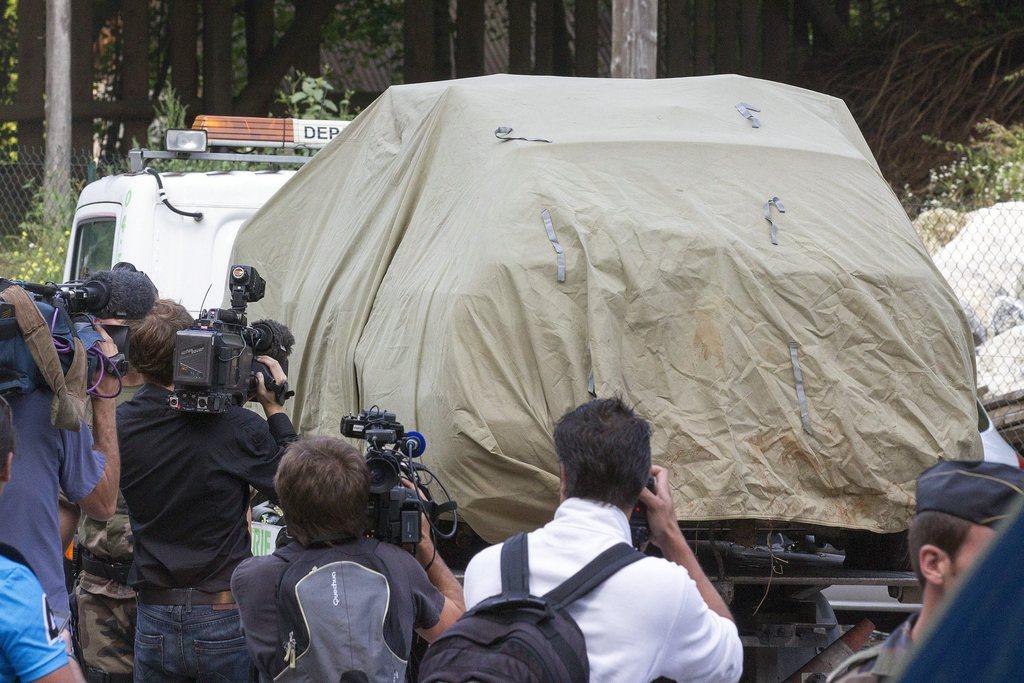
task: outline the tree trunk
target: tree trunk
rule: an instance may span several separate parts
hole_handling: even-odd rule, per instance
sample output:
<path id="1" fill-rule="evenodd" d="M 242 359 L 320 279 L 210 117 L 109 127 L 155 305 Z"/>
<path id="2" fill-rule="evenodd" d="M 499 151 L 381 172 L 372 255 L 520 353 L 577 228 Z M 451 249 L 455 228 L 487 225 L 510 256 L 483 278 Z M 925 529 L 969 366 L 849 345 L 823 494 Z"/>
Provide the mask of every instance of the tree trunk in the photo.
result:
<path id="1" fill-rule="evenodd" d="M 443 80 L 452 78 L 452 25 L 450 7 L 450 0 L 434 0 L 435 70 L 435 80 Z"/>
<path id="2" fill-rule="evenodd" d="M 44 102 L 45 66 L 45 0 L 19 0 L 17 7 L 18 72 L 17 89 L 14 99 L 16 104 L 29 105 Z M 39 151 L 43 145 L 43 120 L 19 121 L 17 125 L 18 143 L 20 147 Z"/>
<path id="3" fill-rule="evenodd" d="M 245 0 L 244 7 L 246 46 L 246 61 L 248 74 L 254 72 L 261 60 L 273 48 L 274 28 L 274 0 Z M 172 5 L 177 3 L 172 0 Z"/>
<path id="4" fill-rule="evenodd" d="M 149 98 L 149 26 L 148 3 L 142 2 L 125 2 L 121 9 L 122 27 L 121 35 L 122 47 L 122 63 L 123 95 L 126 100 L 145 100 Z M 148 127 L 152 117 L 143 119 L 125 120 L 123 146 L 146 146 L 148 142 Z"/>
<path id="5" fill-rule="evenodd" d="M 712 57 L 713 22 L 711 0 L 695 0 L 694 48 L 695 56 L 695 75 L 706 75 L 714 72 Z"/>
<path id="6" fill-rule="evenodd" d="M 844 29 L 848 29 L 850 25 L 850 18 L 851 0 L 835 0 L 835 12 Z"/>
<path id="7" fill-rule="evenodd" d="M 457 0 L 456 11 L 456 76 L 460 78 L 474 76 L 481 76 L 484 72 L 484 57 L 485 15 L 484 0 Z"/>
<path id="8" fill-rule="evenodd" d="M 335 3 L 331 0 L 297 0 L 295 17 L 288 29 L 275 46 L 262 60 L 256 72 L 251 74 L 245 87 L 235 100 L 233 110 L 240 114 L 265 116 L 271 100 L 282 79 L 291 67 L 296 64 L 305 50 L 307 55 L 312 41 L 320 36 L 321 27 L 333 10 Z M 208 87 L 206 81 L 207 69 L 204 63 L 204 103 Z M 227 44 L 228 64 L 230 68 L 230 39 Z M 204 4 L 217 4 L 215 0 L 204 0 Z M 223 3 L 228 9 L 230 14 L 230 3 Z M 220 111 L 209 111 L 209 113 L 225 113 Z M 206 33 L 204 29 L 204 44 L 206 41 Z M 230 95 L 230 86 L 227 91 Z"/>
<path id="9" fill-rule="evenodd" d="M 794 66 L 796 74 L 803 73 L 808 63 L 810 57 L 809 18 L 804 5 L 800 0 L 795 0 L 793 10 L 793 22 Z"/>
<path id="10" fill-rule="evenodd" d="M 509 73 L 526 74 L 531 73 L 533 69 L 532 51 L 532 20 L 533 4 L 532 0 L 509 0 L 507 5 L 509 29 Z M 596 0 L 578 0 L 577 8 L 580 2 L 596 2 Z"/>
<path id="11" fill-rule="evenodd" d="M 598 0 L 576 0 L 574 14 L 575 72 L 577 76 L 590 77 L 596 77 L 598 73 L 598 44 L 599 40 L 598 29 Z"/>
<path id="12" fill-rule="evenodd" d="M 534 64 L 534 73 L 548 75 L 553 73 L 553 27 L 554 19 L 553 0 L 535 0 L 536 13 L 535 17 Z"/>
<path id="13" fill-rule="evenodd" d="M 572 76 L 574 72 L 573 55 L 567 21 L 566 9 L 564 0 L 553 0 L 554 19 L 553 30 L 553 46 L 554 74 L 561 76 Z"/>
<path id="14" fill-rule="evenodd" d="M 715 35 L 715 73 L 722 74 L 733 73 L 737 71 L 738 6 L 736 0 L 716 0 L 715 5 L 716 24 Z"/>
<path id="15" fill-rule="evenodd" d="M 740 70 L 742 74 L 750 76 L 757 76 L 761 75 L 760 54 L 760 35 L 759 8 L 758 3 L 749 1 L 742 4 L 740 10 Z"/>
<path id="16" fill-rule="evenodd" d="M 75 156 L 84 153 L 91 154 L 93 146 L 93 120 L 80 116 L 80 110 L 84 104 L 92 100 L 93 70 L 94 17 L 92 0 L 72 0 L 72 23 L 76 28 L 71 35 L 71 71 L 72 129 L 72 151 Z"/>
<path id="17" fill-rule="evenodd" d="M 232 111 L 233 77 L 232 42 L 232 4 L 221 0 L 203 0 L 203 105 L 207 114 L 230 115 Z M 249 110 L 244 113 L 252 115 L 265 114 L 265 106 L 261 110 Z M 296 5 L 296 21 L 300 21 L 300 7 Z"/>
<path id="18" fill-rule="evenodd" d="M 665 59 L 665 74 L 670 77 L 687 76 L 693 74 L 692 35 L 692 25 L 688 0 L 662 0 L 661 5 L 666 14 Z"/>
<path id="19" fill-rule="evenodd" d="M 46 89 L 45 112 L 46 137 L 45 144 L 44 199 L 49 221 L 56 223 L 63 220 L 61 209 L 70 199 L 71 107 L 71 40 L 70 36 L 71 14 L 70 0 L 46 0 Z"/>
<path id="20" fill-rule="evenodd" d="M 615 78 L 655 78 L 657 74 L 657 46 L 658 0 L 613 0 L 612 11 L 612 43 L 611 76 Z"/>
<path id="21" fill-rule="evenodd" d="M 405 0 L 404 5 L 403 34 L 404 51 L 403 58 L 404 66 L 403 70 L 404 82 L 411 83 L 429 81 L 433 79 L 435 70 L 434 21 L 434 0 Z"/>
<path id="22" fill-rule="evenodd" d="M 198 9 L 196 0 L 171 0 L 169 4 L 169 23 L 170 77 L 171 85 L 180 101 L 194 109 L 197 103 L 198 81 L 197 37 L 198 31 Z M 189 113 L 193 115 L 199 113 L 193 110 Z M 251 67 L 248 73 L 252 74 Z"/>
<path id="23" fill-rule="evenodd" d="M 798 5 L 802 6 L 814 25 L 815 45 L 815 51 L 830 50 L 842 50 L 846 48 L 849 42 L 845 26 L 836 14 L 834 0 L 797 0 Z"/>
<path id="24" fill-rule="evenodd" d="M 789 48 L 789 0 L 765 0 L 762 15 L 763 75 L 766 79 L 783 82 L 788 80 Z"/>

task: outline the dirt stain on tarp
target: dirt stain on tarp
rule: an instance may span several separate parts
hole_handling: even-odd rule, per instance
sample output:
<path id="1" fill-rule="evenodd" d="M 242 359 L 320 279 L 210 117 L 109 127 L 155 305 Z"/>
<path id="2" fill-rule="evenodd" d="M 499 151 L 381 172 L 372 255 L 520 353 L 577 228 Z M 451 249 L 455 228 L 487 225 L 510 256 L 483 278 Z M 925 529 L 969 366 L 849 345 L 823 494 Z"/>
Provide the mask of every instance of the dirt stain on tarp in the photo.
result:
<path id="1" fill-rule="evenodd" d="M 698 312 L 696 316 L 696 327 L 692 344 L 699 350 L 704 361 L 713 360 L 714 364 L 720 368 L 724 367 L 724 353 L 722 337 L 717 326 L 712 318 L 706 314 Z"/>

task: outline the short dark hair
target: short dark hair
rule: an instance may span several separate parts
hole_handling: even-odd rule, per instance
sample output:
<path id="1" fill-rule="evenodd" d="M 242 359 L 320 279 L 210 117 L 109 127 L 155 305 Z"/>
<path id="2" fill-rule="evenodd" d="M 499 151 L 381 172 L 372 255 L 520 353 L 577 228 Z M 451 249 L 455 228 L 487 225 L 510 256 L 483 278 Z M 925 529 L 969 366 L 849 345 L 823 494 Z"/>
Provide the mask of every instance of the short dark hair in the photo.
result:
<path id="1" fill-rule="evenodd" d="M 369 472 L 364 459 L 354 447 L 338 438 L 323 436 L 305 437 L 290 444 L 280 462 L 275 479 L 275 488 L 286 516 L 289 531 L 303 546 L 319 540 L 342 536 L 360 537 L 365 530 L 370 481 Z"/>
<path id="2" fill-rule="evenodd" d="M 923 586 L 925 582 L 919 564 L 920 548 L 925 545 L 933 545 L 944 551 L 952 558 L 956 557 L 972 526 L 971 522 L 943 512 L 935 511 L 924 511 L 916 515 L 911 522 L 908 534 L 908 541 L 911 563 L 919 582 Z"/>
<path id="3" fill-rule="evenodd" d="M 633 506 L 650 475 L 651 463 L 650 426 L 618 397 L 592 400 L 566 413 L 555 426 L 554 438 L 558 459 L 565 471 L 565 488 L 567 497 L 577 497 L 610 504 L 622 508 Z"/>
<path id="4" fill-rule="evenodd" d="M 195 321 L 181 304 L 167 299 L 159 299 L 145 318 L 137 322 L 129 321 L 131 335 L 130 340 L 128 358 L 131 368 L 145 377 L 148 381 L 152 381 L 162 386 L 169 386 L 173 380 L 175 336 L 177 332 L 189 328 Z"/>
<path id="5" fill-rule="evenodd" d="M 10 405 L 4 397 L 0 396 L 0 467 L 5 462 L 8 455 L 14 451 L 15 443 L 15 436 L 12 413 Z"/>

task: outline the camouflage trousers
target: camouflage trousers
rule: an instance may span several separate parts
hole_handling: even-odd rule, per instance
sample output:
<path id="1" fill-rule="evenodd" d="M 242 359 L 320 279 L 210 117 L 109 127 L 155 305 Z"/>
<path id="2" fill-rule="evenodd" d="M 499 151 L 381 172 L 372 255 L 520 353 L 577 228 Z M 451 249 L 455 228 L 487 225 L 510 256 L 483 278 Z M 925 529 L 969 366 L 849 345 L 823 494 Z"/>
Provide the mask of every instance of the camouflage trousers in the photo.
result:
<path id="1" fill-rule="evenodd" d="M 123 680 L 130 680 L 133 670 L 136 612 L 136 598 L 116 598 L 83 590 L 82 585 L 78 585 L 75 590 L 77 605 L 78 637 L 82 661 L 82 667 L 88 681 L 99 681 L 110 680 L 101 674 Z"/>

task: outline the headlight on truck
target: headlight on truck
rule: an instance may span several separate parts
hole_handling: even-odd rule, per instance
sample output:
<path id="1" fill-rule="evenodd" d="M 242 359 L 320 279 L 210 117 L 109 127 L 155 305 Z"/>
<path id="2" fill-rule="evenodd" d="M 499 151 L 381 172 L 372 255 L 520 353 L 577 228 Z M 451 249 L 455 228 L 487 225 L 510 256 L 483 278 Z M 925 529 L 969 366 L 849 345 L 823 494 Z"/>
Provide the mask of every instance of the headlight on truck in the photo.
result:
<path id="1" fill-rule="evenodd" d="M 207 132 L 204 130 L 182 129 L 171 129 L 166 132 L 165 141 L 165 150 L 173 152 L 205 152 L 207 149 Z"/>

